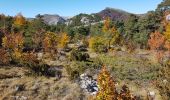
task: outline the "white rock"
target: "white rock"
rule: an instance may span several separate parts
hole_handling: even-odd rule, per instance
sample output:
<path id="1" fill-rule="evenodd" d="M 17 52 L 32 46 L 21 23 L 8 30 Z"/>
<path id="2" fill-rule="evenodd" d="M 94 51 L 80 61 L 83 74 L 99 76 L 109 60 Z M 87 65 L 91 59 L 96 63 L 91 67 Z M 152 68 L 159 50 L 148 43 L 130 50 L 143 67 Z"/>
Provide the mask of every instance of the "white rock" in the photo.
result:
<path id="1" fill-rule="evenodd" d="M 150 97 L 151 96 L 155 96 L 155 92 L 154 91 L 150 91 L 152 92 L 149 92 Z"/>

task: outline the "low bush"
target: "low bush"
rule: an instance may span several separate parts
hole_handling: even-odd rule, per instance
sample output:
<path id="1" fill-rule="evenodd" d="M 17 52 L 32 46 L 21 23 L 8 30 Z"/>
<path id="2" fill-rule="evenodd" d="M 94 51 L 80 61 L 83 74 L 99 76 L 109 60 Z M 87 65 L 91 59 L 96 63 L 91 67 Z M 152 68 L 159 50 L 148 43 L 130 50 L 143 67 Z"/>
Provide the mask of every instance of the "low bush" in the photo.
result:
<path id="1" fill-rule="evenodd" d="M 106 43 L 105 44 L 106 40 L 102 37 L 91 37 L 89 40 L 89 48 L 90 48 L 95 52 L 104 53 L 108 51 L 108 49 Z"/>
<path id="2" fill-rule="evenodd" d="M 78 78 L 80 74 L 81 74 L 85 71 L 86 67 L 86 63 L 84 62 L 80 62 L 74 61 L 76 62 L 72 62 L 69 66 L 66 67 L 67 74 L 68 74 L 70 79 L 73 80 Z"/>
<path id="3" fill-rule="evenodd" d="M 38 75 L 42 76 L 40 75 L 49 76 L 50 76 L 50 74 L 48 70 L 50 67 L 50 66 L 46 64 L 41 63 L 39 64 L 38 64 L 34 66 L 35 65 L 31 66 L 33 65 L 29 66 L 29 67 L 33 73 L 33 74 Z"/>
<path id="4" fill-rule="evenodd" d="M 72 50 L 70 54 L 70 60 L 72 61 L 76 60 L 74 61 L 87 61 L 89 59 L 89 55 L 90 54 L 81 52 L 78 50 Z"/>
<path id="5" fill-rule="evenodd" d="M 55 76 L 53 74 L 54 72 L 47 70 L 51 67 L 49 65 L 45 64 L 37 59 L 36 55 L 32 53 L 23 53 L 22 55 L 22 59 L 21 59 L 19 64 L 23 66 L 27 66 L 31 71 L 34 75 L 38 75 L 51 76 Z"/>
<path id="6" fill-rule="evenodd" d="M 23 52 L 22 57 L 20 61 L 20 64 L 29 66 L 33 66 L 34 64 L 34 66 L 38 64 L 39 62 L 39 61 L 36 56 L 37 55 L 35 55 L 32 53 L 24 53 Z"/>
<path id="7" fill-rule="evenodd" d="M 102 53 L 106 53 L 108 51 L 107 46 L 106 46 L 101 43 L 94 43 L 92 47 L 92 48 L 95 52 Z"/>
<path id="8" fill-rule="evenodd" d="M 81 62 L 77 61 L 73 61 L 70 65 L 66 66 L 66 70 L 68 75 L 71 80 L 77 79 L 79 76 L 79 75 L 84 73 L 87 72 L 90 74 L 97 74 L 99 70 L 102 66 L 103 65 L 99 62 L 95 61 L 84 62 L 84 61 Z"/>

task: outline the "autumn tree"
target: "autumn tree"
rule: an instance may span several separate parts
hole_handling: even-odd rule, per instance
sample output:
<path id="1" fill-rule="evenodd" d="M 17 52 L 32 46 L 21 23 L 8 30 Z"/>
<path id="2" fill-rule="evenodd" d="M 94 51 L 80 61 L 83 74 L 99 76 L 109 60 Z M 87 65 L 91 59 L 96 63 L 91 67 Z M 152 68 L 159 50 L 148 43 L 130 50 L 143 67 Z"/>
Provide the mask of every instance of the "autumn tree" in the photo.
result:
<path id="1" fill-rule="evenodd" d="M 115 87 L 115 84 L 110 74 L 107 70 L 105 66 L 104 66 L 98 76 L 98 80 L 97 80 L 99 88 L 99 90 L 96 96 L 96 100 L 116 100 L 118 94 Z"/>
<path id="2" fill-rule="evenodd" d="M 118 38 L 119 40 L 120 35 L 116 28 L 113 26 L 109 31 L 107 34 L 107 39 L 108 43 L 106 44 L 108 44 L 108 48 L 110 48 L 111 45 L 118 43 Z"/>
<path id="3" fill-rule="evenodd" d="M 157 32 L 151 33 L 150 38 L 148 41 L 148 44 L 151 50 L 156 50 L 156 57 L 159 63 L 161 63 L 162 62 L 163 54 L 164 56 L 163 52 L 164 54 L 163 50 L 165 42 L 165 39 L 164 34 L 163 36 L 160 32 L 156 31 Z"/>
<path id="4" fill-rule="evenodd" d="M 26 21 L 22 14 L 20 13 L 19 13 L 15 16 L 14 21 L 14 25 L 19 26 L 23 26 L 26 22 Z"/>
<path id="5" fill-rule="evenodd" d="M 165 42 L 165 38 L 160 32 L 156 31 L 153 33 L 151 33 L 150 38 L 148 41 L 148 44 L 151 50 L 158 50 L 156 51 L 162 50 Z"/>
<path id="6" fill-rule="evenodd" d="M 165 29 L 164 35 L 166 40 L 165 44 L 165 48 L 169 51 L 170 51 L 170 23 L 167 19 L 166 17 L 165 17 L 164 21 Z M 165 16 L 167 16 L 169 13 L 170 15 L 170 12 L 166 13 L 165 12 Z"/>
<path id="7" fill-rule="evenodd" d="M 3 43 L 2 44 L 5 49 L 9 52 L 13 60 L 14 59 L 18 59 L 16 60 L 20 59 L 23 47 L 24 42 L 24 38 L 22 34 L 23 33 L 8 33 L 10 34 L 5 34 L 5 35 L 2 40 Z"/>
<path id="8" fill-rule="evenodd" d="M 104 22 L 104 24 L 103 29 L 102 27 L 103 32 L 108 32 L 110 28 L 110 25 L 111 21 L 109 17 L 107 17 Z"/>
<path id="9" fill-rule="evenodd" d="M 59 43 L 59 47 L 62 48 L 66 47 L 69 42 L 70 38 L 67 33 L 63 32 L 62 34 L 61 32 L 61 35 Z"/>
<path id="10" fill-rule="evenodd" d="M 3 39 L 3 43 L 2 44 L 4 48 L 9 49 L 13 49 L 11 50 L 17 49 L 22 50 L 23 48 L 24 37 L 23 37 L 22 33 L 12 33 L 8 34 L 5 34 L 5 37 Z"/>
<path id="11" fill-rule="evenodd" d="M 170 40 L 170 22 L 167 21 L 163 24 L 165 24 L 165 32 L 164 33 L 165 37 L 169 42 Z"/>
<path id="12" fill-rule="evenodd" d="M 164 34 L 166 39 L 165 46 L 165 47 L 169 52 L 170 50 L 170 24 L 169 22 L 166 26 Z"/>
<path id="13" fill-rule="evenodd" d="M 44 50 L 48 52 L 48 51 L 53 50 L 57 50 L 58 40 L 59 40 L 57 34 L 52 32 L 46 32 L 45 35 L 45 37 L 44 37 L 42 45 Z"/>
<path id="14" fill-rule="evenodd" d="M 125 85 L 123 85 L 123 86 L 120 93 L 118 93 L 116 89 L 115 84 L 109 72 L 109 70 L 108 72 L 105 66 L 101 69 L 101 71 L 98 76 L 97 83 L 98 81 L 99 90 L 97 94 L 95 99 L 92 100 L 136 100 L 136 99 L 130 92 L 129 88 Z"/>
<path id="15" fill-rule="evenodd" d="M 108 50 L 110 47 L 110 46 L 117 43 L 117 39 L 118 40 L 120 35 L 115 26 L 111 26 L 111 21 L 109 17 L 107 17 L 104 22 L 103 31 L 104 34 L 103 35 L 104 37 L 102 38 L 105 38 L 105 45 L 106 43 Z"/>

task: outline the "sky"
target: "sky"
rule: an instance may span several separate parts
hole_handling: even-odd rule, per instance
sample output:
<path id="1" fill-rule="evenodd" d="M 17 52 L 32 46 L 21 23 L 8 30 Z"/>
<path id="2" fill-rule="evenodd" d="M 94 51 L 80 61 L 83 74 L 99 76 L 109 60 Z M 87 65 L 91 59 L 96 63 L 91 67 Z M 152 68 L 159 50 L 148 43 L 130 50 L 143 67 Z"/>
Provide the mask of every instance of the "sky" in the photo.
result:
<path id="1" fill-rule="evenodd" d="M 85 13 L 89 14 L 98 12 L 106 8 L 106 7 L 115 8 L 119 9 L 124 10 L 131 13 L 140 14 L 146 13 L 146 12 L 151 10 L 155 10 L 157 6 L 162 0 L 0 0 L 0 13 L 2 13 L 6 15 L 14 16 L 18 13 L 22 13 L 25 17 L 35 17 L 35 15 L 40 14 L 57 14 L 61 16 L 72 16 L 76 15 L 80 13 Z"/>

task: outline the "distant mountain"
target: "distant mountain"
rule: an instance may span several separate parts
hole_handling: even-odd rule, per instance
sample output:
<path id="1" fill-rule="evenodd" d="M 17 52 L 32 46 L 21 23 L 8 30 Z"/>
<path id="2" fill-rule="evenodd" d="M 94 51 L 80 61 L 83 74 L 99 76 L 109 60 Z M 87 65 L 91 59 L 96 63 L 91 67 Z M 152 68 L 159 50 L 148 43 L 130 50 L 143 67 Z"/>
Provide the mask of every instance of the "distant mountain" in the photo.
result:
<path id="1" fill-rule="evenodd" d="M 67 17 L 56 15 L 52 15 L 48 14 L 40 15 L 40 14 L 36 16 L 37 18 L 37 16 L 41 18 L 46 24 L 51 25 L 55 25 L 59 23 L 65 23 L 65 24 L 74 26 L 87 25 L 99 22 L 102 22 L 106 17 L 110 17 L 113 20 L 123 20 L 127 18 L 131 13 L 129 13 L 125 11 L 119 9 L 109 8 L 108 7 L 103 10 L 97 13 L 89 14 L 84 14 L 82 13 L 72 17 Z M 139 16 L 141 15 L 136 15 Z"/>
<path id="2" fill-rule="evenodd" d="M 44 14 L 45 15 L 40 15 L 42 20 L 47 24 L 50 25 L 55 25 L 59 23 L 64 23 L 66 20 L 62 17 L 58 15 L 56 15 Z"/>
<path id="3" fill-rule="evenodd" d="M 131 14 L 127 12 L 119 9 L 109 8 L 105 8 L 105 9 L 99 12 L 100 13 L 95 13 L 103 19 L 106 19 L 104 18 L 109 17 L 113 20 L 123 20 L 127 18 L 127 17 Z"/>

